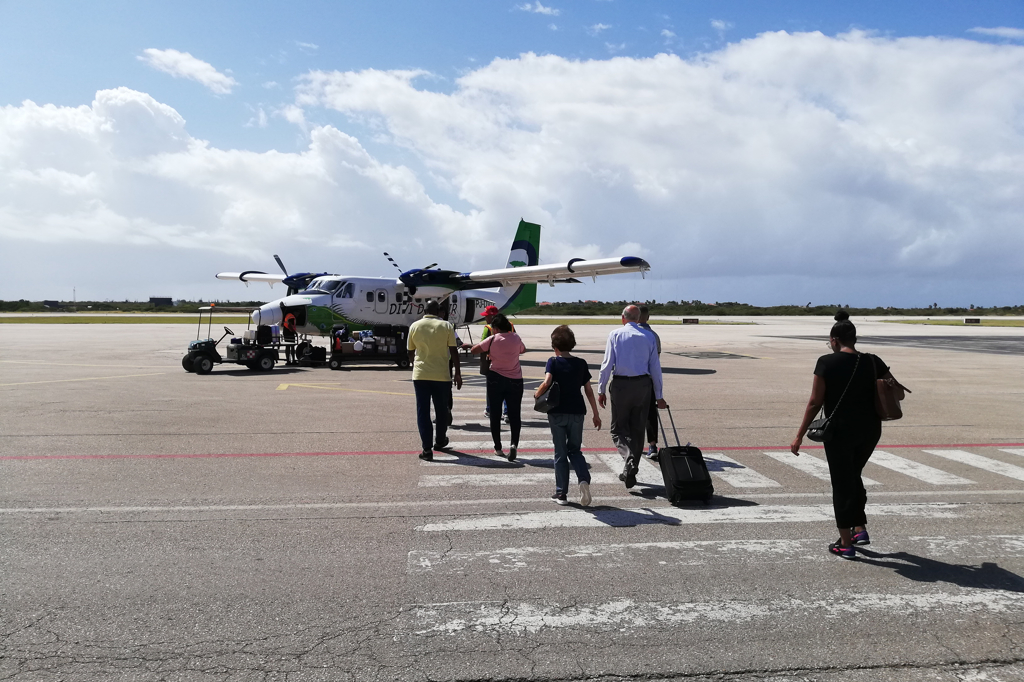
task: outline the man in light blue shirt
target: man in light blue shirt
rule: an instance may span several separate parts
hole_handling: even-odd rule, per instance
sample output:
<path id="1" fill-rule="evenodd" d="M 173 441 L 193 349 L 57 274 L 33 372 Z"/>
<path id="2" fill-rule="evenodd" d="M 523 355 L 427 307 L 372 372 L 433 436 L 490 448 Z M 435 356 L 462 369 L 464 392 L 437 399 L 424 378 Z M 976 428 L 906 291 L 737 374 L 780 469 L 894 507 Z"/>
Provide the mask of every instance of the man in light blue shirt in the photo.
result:
<path id="1" fill-rule="evenodd" d="M 623 326 L 609 334 L 598 382 L 598 402 L 603 409 L 606 405 L 608 393 L 611 397 L 611 422 L 610 431 L 615 446 L 625 460 L 623 472 L 618 477 L 631 489 L 636 483 L 636 477 L 645 442 L 645 433 L 652 392 L 658 408 L 665 410 L 668 406 L 663 397 L 662 373 L 656 344 L 652 335 L 638 326 L 640 311 L 636 305 L 630 305 L 624 309 L 621 319 Z"/>

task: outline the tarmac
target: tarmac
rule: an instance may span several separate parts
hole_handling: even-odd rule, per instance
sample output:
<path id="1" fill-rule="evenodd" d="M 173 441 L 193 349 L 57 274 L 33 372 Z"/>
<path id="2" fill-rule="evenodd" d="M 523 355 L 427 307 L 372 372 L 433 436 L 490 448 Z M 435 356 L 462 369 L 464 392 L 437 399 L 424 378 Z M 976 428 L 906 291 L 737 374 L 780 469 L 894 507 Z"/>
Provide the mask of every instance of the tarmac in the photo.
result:
<path id="1" fill-rule="evenodd" d="M 264 373 L 222 364 L 206 377 L 184 372 L 179 361 L 196 328 L 188 325 L 0 325 L 0 577 L 0 680 L 891 680 L 1024 680 L 1024 362 L 1024 328 L 926 327 L 856 318 L 863 351 L 877 352 L 912 393 L 904 403 L 905 419 L 885 424 L 881 444 L 866 469 L 871 543 L 851 562 L 827 555 L 824 547 L 836 537 L 823 453 L 810 442 L 799 459 L 789 452 L 832 321 L 826 318 L 749 318 L 756 324 L 661 326 L 665 391 L 681 439 L 702 447 L 717 488 L 714 504 L 673 507 L 666 502 L 656 466 L 644 462 L 638 487 L 628 492 L 615 476 L 622 465 L 605 430 L 586 429 L 583 442 L 594 480 L 591 508 L 554 506 L 550 438 L 544 417 L 524 407 L 522 448 L 515 464 L 493 456 L 483 410 L 485 389 L 472 361 L 464 367 L 466 386 L 456 394 L 452 452 L 421 463 L 410 373 L 382 365 L 341 370 L 282 367 Z M 520 325 L 528 387 L 541 380 L 551 326 Z M 596 375 L 609 325 L 577 325 L 578 352 Z"/>

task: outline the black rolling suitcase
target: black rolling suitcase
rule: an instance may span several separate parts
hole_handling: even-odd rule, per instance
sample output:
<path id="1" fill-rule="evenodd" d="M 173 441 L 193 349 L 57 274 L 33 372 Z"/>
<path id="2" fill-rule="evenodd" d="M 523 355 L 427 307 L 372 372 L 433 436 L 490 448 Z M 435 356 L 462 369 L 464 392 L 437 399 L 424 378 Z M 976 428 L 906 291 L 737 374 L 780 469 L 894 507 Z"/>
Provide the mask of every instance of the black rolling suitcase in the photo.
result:
<path id="1" fill-rule="evenodd" d="M 668 412 L 677 443 L 676 446 L 668 446 L 666 433 L 659 414 L 659 424 L 662 430 L 664 446 L 659 451 L 659 462 L 666 490 L 666 495 L 672 504 L 688 501 L 702 501 L 709 505 L 714 493 L 712 481 L 700 449 L 689 444 L 682 446 L 670 410 Z"/>

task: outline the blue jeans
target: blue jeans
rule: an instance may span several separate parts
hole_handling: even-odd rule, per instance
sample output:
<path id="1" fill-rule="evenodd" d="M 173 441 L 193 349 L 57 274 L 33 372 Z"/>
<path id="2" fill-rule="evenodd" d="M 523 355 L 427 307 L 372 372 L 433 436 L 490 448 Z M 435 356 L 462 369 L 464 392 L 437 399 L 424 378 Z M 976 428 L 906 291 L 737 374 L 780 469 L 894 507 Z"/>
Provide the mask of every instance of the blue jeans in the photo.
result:
<path id="1" fill-rule="evenodd" d="M 581 414 L 572 414 L 551 413 L 547 415 L 554 445 L 554 462 L 556 486 L 556 493 L 567 494 L 569 482 L 569 472 L 570 462 L 576 474 L 579 483 L 589 483 L 591 479 L 588 465 L 581 451 L 585 416 Z"/>
<path id="2" fill-rule="evenodd" d="M 444 443 L 451 418 L 450 407 L 452 396 L 452 386 L 450 381 L 413 380 L 416 398 L 417 416 L 417 424 L 423 451 L 432 451 L 432 443 Z M 430 404 L 432 400 L 436 419 L 436 440 L 432 441 L 433 431 L 430 415 Z"/>

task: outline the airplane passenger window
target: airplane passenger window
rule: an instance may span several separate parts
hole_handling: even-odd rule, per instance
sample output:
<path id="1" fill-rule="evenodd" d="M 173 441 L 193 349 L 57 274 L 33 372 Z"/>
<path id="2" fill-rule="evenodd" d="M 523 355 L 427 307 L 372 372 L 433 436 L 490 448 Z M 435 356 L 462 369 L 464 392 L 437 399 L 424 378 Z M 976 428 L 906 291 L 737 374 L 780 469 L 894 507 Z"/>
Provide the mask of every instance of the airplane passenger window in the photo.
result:
<path id="1" fill-rule="evenodd" d="M 377 295 L 378 302 L 386 302 L 386 293 L 383 291 L 379 291 Z"/>
<path id="2" fill-rule="evenodd" d="M 373 292 L 369 290 L 366 294 L 366 301 L 372 303 L 373 301 Z"/>

